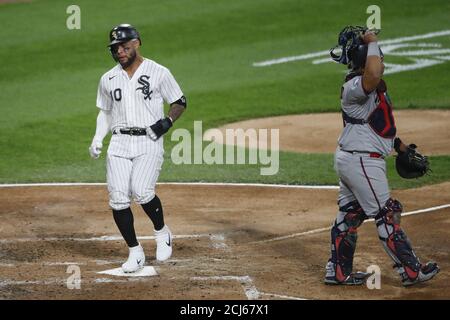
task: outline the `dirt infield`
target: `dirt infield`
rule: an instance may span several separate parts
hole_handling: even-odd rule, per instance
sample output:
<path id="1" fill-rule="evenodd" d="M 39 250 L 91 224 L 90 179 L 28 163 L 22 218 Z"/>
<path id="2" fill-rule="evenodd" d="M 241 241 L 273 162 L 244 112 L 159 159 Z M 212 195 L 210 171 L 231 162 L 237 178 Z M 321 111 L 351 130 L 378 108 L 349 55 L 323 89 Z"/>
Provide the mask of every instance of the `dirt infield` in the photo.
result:
<path id="1" fill-rule="evenodd" d="M 340 113 L 322 113 L 315 114 L 280 116 L 267 118 L 255 119 L 228 124 L 219 128 L 224 134 L 226 129 L 280 129 L 280 150 L 307 153 L 334 153 L 336 148 L 338 137 L 342 129 L 342 119 Z M 419 147 L 420 151 L 428 155 L 446 155 L 450 154 L 450 129 L 450 110 L 399 110 L 395 112 L 396 125 L 398 130 L 397 135 L 403 139 L 406 143 L 416 143 Z M 222 143 L 223 141 L 215 141 Z"/>
<path id="2" fill-rule="evenodd" d="M 153 265 L 159 274 L 154 277 L 132 278 L 101 275 L 96 272 L 119 267 L 128 254 L 123 241 L 102 237 L 119 235 L 107 205 L 106 186 L 95 186 L 0 188 L 1 216 L 0 234 L 0 299 L 275 299 L 343 299 L 449 299 L 450 273 L 449 246 L 450 208 L 404 217 L 402 223 L 422 260 L 437 260 L 443 271 L 430 282 L 406 289 L 401 286 L 398 277 L 391 269 L 391 264 L 378 239 L 373 222 L 367 222 L 361 227 L 354 268 L 361 270 L 372 264 L 380 265 L 382 275 L 381 290 L 370 290 L 365 287 L 330 287 L 322 284 L 324 268 L 329 252 L 329 231 L 302 235 L 298 233 L 329 227 L 336 213 L 335 201 L 338 190 L 328 190 L 242 186 L 158 185 L 157 191 L 165 206 L 166 221 L 175 235 L 173 257 L 168 263 L 155 262 L 154 240 L 141 240 L 147 255 L 147 265 Z M 450 203 L 450 182 L 418 189 L 394 191 L 394 196 L 400 198 L 407 212 Z M 136 229 L 139 236 L 152 236 L 151 223 L 139 207 L 134 207 Z M 68 277 L 67 268 L 70 264 L 79 265 L 81 272 L 81 289 L 67 289 L 66 282 Z"/>

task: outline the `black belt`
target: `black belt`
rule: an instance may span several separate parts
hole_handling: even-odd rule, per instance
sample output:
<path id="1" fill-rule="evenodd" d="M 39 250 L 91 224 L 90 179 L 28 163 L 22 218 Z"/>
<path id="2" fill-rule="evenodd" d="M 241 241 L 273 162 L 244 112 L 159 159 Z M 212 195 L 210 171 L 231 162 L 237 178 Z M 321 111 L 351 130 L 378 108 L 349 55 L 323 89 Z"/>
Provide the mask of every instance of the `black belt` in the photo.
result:
<path id="1" fill-rule="evenodd" d="M 131 128 L 127 129 L 121 129 L 119 130 L 121 134 L 125 134 L 133 136 L 142 136 L 147 135 L 146 129 L 144 128 Z M 114 129 L 113 134 L 118 134 L 117 130 L 115 130 Z"/>
<path id="2" fill-rule="evenodd" d="M 342 114 L 344 122 L 347 123 L 359 125 L 363 125 L 368 123 L 368 121 L 363 119 L 359 119 L 351 117 L 348 115 L 342 110 Z"/>

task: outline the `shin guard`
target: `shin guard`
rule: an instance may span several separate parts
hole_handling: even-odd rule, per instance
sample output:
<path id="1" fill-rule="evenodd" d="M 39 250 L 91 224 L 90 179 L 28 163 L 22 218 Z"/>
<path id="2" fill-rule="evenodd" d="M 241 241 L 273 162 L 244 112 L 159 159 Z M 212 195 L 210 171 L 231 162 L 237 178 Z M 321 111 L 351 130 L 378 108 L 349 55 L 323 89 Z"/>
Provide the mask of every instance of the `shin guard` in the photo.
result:
<path id="1" fill-rule="evenodd" d="M 335 278 L 339 281 L 343 281 L 352 273 L 354 252 L 355 252 L 357 239 L 357 229 L 367 217 L 357 201 L 355 201 L 339 208 L 340 212 L 331 230 L 331 257 L 329 261 L 334 267 Z"/>
<path id="2" fill-rule="evenodd" d="M 385 250 L 394 262 L 396 267 L 400 270 L 405 273 L 400 276 L 404 277 L 405 275 L 410 279 L 415 279 L 418 277 L 421 266 L 421 264 L 413 249 L 411 244 L 407 236 L 400 226 L 402 207 L 401 203 L 398 201 L 393 199 L 389 199 L 384 207 L 375 218 L 378 232 L 380 240 L 381 240 Z"/>

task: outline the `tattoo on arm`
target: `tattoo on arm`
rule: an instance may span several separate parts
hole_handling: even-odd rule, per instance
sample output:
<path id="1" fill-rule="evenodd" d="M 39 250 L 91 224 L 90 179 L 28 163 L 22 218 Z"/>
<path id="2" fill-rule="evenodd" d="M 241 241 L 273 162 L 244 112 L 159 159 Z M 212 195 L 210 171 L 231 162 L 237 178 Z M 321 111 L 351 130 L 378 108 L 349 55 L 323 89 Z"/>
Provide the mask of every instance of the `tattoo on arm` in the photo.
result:
<path id="1" fill-rule="evenodd" d="M 185 110 L 185 107 L 181 105 L 175 103 L 171 105 L 168 114 L 169 116 L 172 120 L 174 122 L 178 119 Z"/>

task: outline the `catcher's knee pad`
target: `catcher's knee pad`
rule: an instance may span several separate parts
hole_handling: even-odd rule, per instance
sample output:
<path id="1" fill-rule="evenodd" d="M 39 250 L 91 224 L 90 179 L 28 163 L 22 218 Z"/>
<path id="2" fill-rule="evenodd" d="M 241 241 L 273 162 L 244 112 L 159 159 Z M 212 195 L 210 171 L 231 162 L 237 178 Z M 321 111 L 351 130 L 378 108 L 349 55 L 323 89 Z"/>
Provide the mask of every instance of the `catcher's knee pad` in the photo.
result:
<path id="1" fill-rule="evenodd" d="M 340 208 L 340 213 L 333 226 L 331 232 L 331 257 L 330 261 L 335 265 L 335 276 L 339 281 L 343 281 L 347 276 L 351 274 L 353 266 L 353 258 L 356 247 L 357 237 L 357 229 L 367 217 L 357 201 L 354 201 Z"/>
<path id="2" fill-rule="evenodd" d="M 381 240 L 386 251 L 396 264 L 403 266 L 409 278 L 414 279 L 417 277 L 420 270 L 421 265 L 413 249 L 407 236 L 401 228 L 400 226 L 401 214 L 403 209 L 401 203 L 397 200 L 390 198 L 375 218 L 377 228 L 380 240 Z"/>

